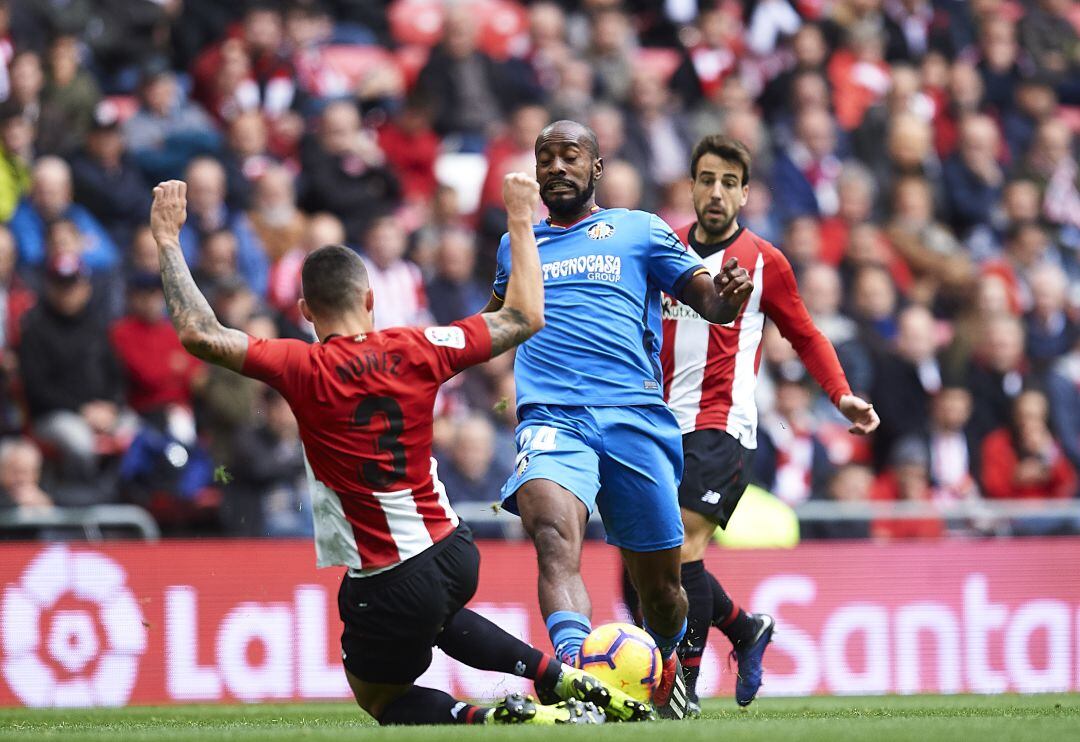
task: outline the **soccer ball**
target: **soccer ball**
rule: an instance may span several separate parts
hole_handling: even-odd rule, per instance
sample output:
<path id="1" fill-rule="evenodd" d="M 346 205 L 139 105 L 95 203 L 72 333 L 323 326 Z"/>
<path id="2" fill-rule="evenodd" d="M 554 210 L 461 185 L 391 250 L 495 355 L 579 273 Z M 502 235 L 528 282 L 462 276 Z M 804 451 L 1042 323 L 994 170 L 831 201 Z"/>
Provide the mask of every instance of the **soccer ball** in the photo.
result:
<path id="1" fill-rule="evenodd" d="M 609 623 L 597 627 L 585 638 L 580 651 L 578 664 L 581 669 L 609 685 L 620 689 L 637 700 L 650 702 L 653 691 L 660 680 L 662 669 L 662 657 L 652 637 L 642 629 L 628 623 Z"/>

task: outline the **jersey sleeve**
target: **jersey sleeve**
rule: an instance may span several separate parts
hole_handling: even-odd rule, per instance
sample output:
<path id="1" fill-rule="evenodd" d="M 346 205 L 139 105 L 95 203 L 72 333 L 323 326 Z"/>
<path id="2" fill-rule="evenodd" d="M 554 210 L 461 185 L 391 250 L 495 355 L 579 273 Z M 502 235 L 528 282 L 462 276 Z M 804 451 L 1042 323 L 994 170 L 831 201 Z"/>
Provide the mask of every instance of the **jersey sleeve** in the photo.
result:
<path id="1" fill-rule="evenodd" d="M 480 313 L 446 326 L 428 327 L 418 331 L 421 335 L 420 343 L 428 357 L 437 378 L 442 382 L 468 367 L 485 362 L 491 358 L 492 342 L 486 322 Z"/>
<path id="2" fill-rule="evenodd" d="M 495 277 L 493 283 L 493 292 L 494 296 L 501 300 L 505 299 L 511 268 L 511 259 L 509 243 L 509 234 L 507 233 L 501 238 L 496 260 L 497 264 Z"/>
<path id="3" fill-rule="evenodd" d="M 689 251 L 670 227 L 656 215 L 650 215 L 648 243 L 648 273 L 653 283 L 672 296 L 679 297 L 684 287 L 695 274 L 707 270 L 695 256 Z"/>
<path id="4" fill-rule="evenodd" d="M 781 334 L 791 343 L 807 370 L 826 393 L 835 406 L 841 397 L 852 392 L 833 345 L 815 325 L 799 293 L 792 268 L 786 257 L 776 247 L 768 246 L 763 252 L 765 258 L 763 268 L 761 305 L 765 314 L 774 321 Z"/>
<path id="5" fill-rule="evenodd" d="M 262 381 L 278 391 L 287 398 L 302 392 L 302 384 L 305 372 L 309 367 L 311 346 L 304 341 L 293 339 L 265 339 L 249 336 L 248 346 L 241 373 L 246 376 Z"/>

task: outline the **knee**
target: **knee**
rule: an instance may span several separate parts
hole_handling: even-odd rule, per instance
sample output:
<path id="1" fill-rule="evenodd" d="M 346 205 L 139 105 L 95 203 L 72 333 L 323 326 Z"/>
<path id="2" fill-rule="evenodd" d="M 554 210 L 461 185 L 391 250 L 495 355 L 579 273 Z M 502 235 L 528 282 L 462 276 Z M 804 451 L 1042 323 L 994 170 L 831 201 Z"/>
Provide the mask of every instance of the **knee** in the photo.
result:
<path id="1" fill-rule="evenodd" d="M 658 579 L 650 581 L 649 585 L 639 586 L 639 593 L 643 609 L 647 614 L 658 615 L 674 615 L 685 609 L 686 599 L 678 572 L 673 575 L 665 575 Z"/>

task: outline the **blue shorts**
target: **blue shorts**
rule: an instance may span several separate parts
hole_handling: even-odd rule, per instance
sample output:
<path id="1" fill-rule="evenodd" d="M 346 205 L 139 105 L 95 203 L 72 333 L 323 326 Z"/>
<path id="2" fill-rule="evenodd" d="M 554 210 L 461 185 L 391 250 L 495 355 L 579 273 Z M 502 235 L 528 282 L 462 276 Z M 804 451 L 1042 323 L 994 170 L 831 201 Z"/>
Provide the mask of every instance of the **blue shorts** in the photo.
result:
<path id="1" fill-rule="evenodd" d="M 678 499 L 678 488 L 683 466 L 681 429 L 666 405 L 614 407 L 610 406 L 570 406 L 531 404 L 519 409 L 521 421 L 516 430 L 518 451 L 515 470 L 502 489 L 503 508 L 518 515 L 515 493 L 525 483 L 534 479 L 548 479 L 565 488 L 585 504 L 590 514 L 598 508 L 606 530 L 608 543 L 635 552 L 649 552 L 677 547 L 683 544 L 683 530 Z"/>

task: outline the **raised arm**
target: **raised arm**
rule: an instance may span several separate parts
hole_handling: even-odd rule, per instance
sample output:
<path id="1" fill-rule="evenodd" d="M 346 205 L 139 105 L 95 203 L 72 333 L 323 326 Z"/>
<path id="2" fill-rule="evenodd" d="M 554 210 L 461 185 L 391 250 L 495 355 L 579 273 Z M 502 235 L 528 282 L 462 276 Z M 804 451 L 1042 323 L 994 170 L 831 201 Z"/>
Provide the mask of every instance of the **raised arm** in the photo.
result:
<path id="1" fill-rule="evenodd" d="M 180 247 L 179 235 L 186 218 L 186 182 L 171 180 L 154 187 L 150 219 L 152 233 L 158 247 L 161 275 L 168 311 L 181 342 L 187 351 L 200 359 L 239 372 L 243 365 L 249 339 L 245 333 L 222 326 L 205 298 L 194 282 Z"/>
<path id="2" fill-rule="evenodd" d="M 692 277 L 686 284 L 678 298 L 682 302 L 688 305 L 709 322 L 716 324 L 724 324 L 734 321 L 742 305 L 749 297 L 753 289 L 753 284 L 747 271 L 738 265 L 737 259 L 731 257 L 714 278 L 710 278 L 707 272 L 703 270 Z"/>
<path id="3" fill-rule="evenodd" d="M 494 295 L 484 311 L 484 318 L 492 338 L 492 353 L 493 357 L 525 341 L 544 327 L 544 292 L 537 244 L 533 231 L 532 218 L 539 200 L 539 187 L 534 179 L 522 173 L 511 173 L 504 178 L 503 196 L 507 211 L 511 258 L 511 271 L 505 297 L 501 302 Z"/>

